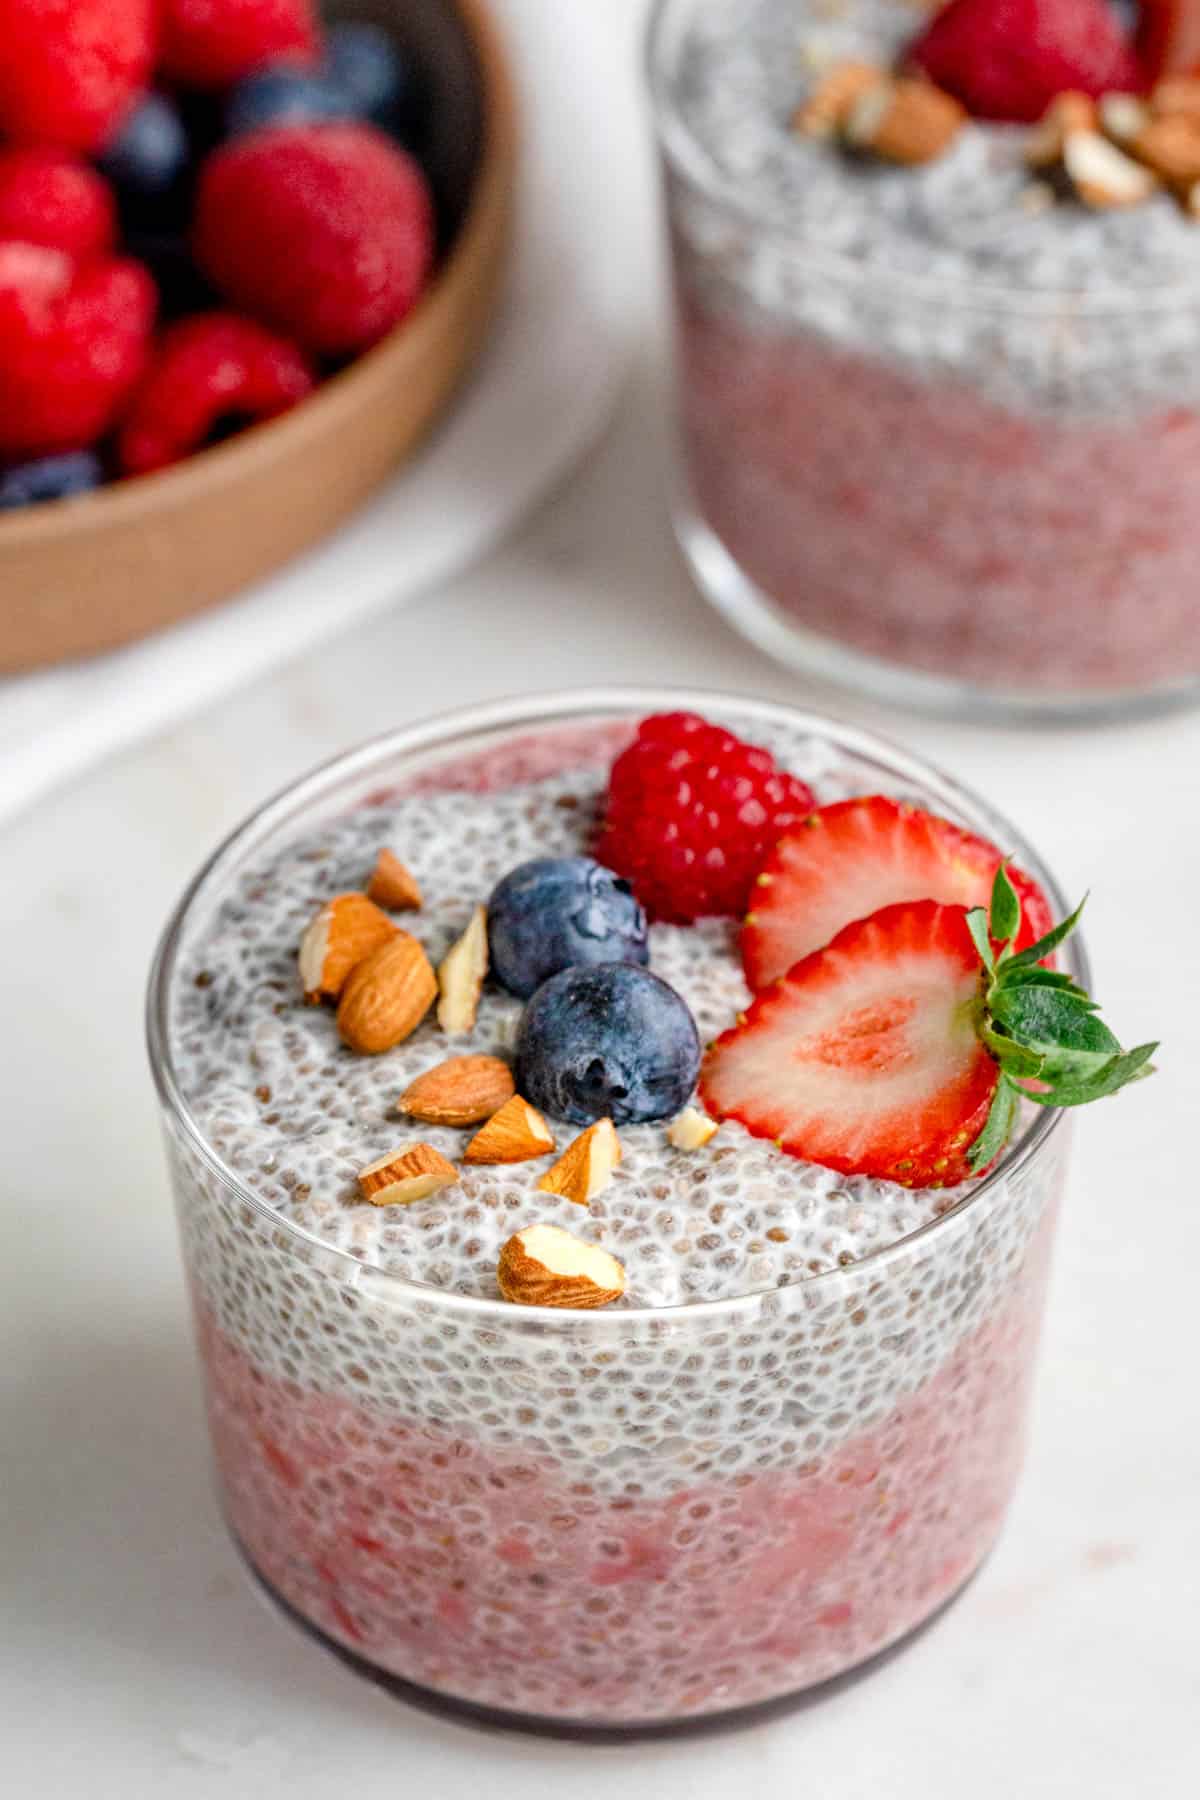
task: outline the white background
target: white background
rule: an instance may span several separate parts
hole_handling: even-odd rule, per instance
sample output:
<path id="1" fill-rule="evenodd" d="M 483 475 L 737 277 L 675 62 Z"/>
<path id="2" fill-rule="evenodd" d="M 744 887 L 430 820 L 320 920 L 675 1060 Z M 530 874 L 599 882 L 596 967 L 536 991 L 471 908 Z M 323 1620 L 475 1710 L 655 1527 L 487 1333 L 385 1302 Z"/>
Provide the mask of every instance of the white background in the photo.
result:
<path id="1" fill-rule="evenodd" d="M 1009 733 L 942 726 L 817 694 L 734 639 L 690 589 L 672 550 L 664 509 L 664 362 L 648 159 L 638 130 L 631 61 L 629 91 L 613 95 L 613 178 L 627 189 L 628 235 L 618 244 L 642 355 L 611 435 L 587 468 L 509 545 L 448 590 L 373 623 L 43 803 L 0 835 L 0 1178 L 7 1228 L 0 1273 L 0 1788 L 7 1794 L 167 1800 L 414 1796 L 610 1795 L 615 1785 L 660 1800 L 746 1794 L 828 1800 L 1183 1797 L 1200 1786 L 1200 1347 L 1196 1301 L 1200 1221 L 1196 1174 L 1200 716 L 1095 732 Z M 893 733 L 982 789 L 1046 851 L 1071 893 L 1093 887 L 1088 927 L 1103 1003 L 1123 1034 L 1166 1038 L 1155 1081 L 1083 1117 L 1053 1286 L 1030 1463 L 1002 1545 L 968 1595 L 933 1632 L 870 1681 L 789 1720 L 701 1743 L 595 1749 L 485 1736 L 388 1702 L 264 1611 L 240 1574 L 212 1503 L 198 1386 L 140 1029 L 142 980 L 161 920 L 200 858 L 255 800 L 352 740 L 438 708 L 523 688 L 623 679 L 706 684 L 825 704 Z M 615 30 L 633 22 L 637 0 L 611 0 Z"/>

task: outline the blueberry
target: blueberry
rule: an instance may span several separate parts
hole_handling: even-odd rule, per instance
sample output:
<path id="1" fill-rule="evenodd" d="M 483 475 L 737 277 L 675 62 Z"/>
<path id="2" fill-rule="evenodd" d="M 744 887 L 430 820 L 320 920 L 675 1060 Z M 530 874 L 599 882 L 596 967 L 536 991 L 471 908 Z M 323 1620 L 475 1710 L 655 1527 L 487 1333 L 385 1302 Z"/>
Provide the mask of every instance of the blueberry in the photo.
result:
<path id="1" fill-rule="evenodd" d="M 103 150 L 98 159 L 99 167 L 116 188 L 124 215 L 138 217 L 149 211 L 159 216 L 168 207 L 172 198 L 180 193 L 190 171 L 191 155 L 187 130 L 178 108 L 167 96 L 150 92 L 139 102 L 114 140 Z"/>
<path id="2" fill-rule="evenodd" d="M 0 510 L 7 510 L 59 499 L 88 492 L 101 485 L 104 478 L 102 464 L 90 450 L 50 455 L 13 467 L 0 474 Z"/>
<path id="3" fill-rule="evenodd" d="M 260 69 L 244 77 L 234 89 L 230 98 L 225 121 L 227 134 L 232 138 L 273 126 L 298 124 L 327 119 L 345 119 L 359 116 L 359 109 L 353 97 L 341 83 L 327 76 L 311 74 L 287 64 L 280 64 Z"/>
<path id="4" fill-rule="evenodd" d="M 424 96 L 412 61 L 385 30 L 365 22 L 333 23 L 327 31 L 324 73 L 351 97 L 356 115 L 368 119 L 411 144 L 418 130 Z"/>
<path id="5" fill-rule="evenodd" d="M 540 987 L 526 1008 L 517 1043 L 516 1074 L 519 1092 L 535 1106 L 558 1118 L 584 1124 L 608 1115 L 617 1125 L 673 1117 L 690 1097 L 699 1072 L 701 1051 L 695 1023 L 685 1002 L 673 988 L 645 969 L 620 962 L 585 968 L 567 968 Z"/>
<path id="6" fill-rule="evenodd" d="M 570 966 L 620 962 L 645 964 L 649 959 L 646 918 L 628 883 L 589 858 L 580 856 L 557 859 L 536 859 L 514 868 L 498 885 L 487 904 L 491 969 L 503 986 L 520 997 L 529 998 L 549 977 Z"/>

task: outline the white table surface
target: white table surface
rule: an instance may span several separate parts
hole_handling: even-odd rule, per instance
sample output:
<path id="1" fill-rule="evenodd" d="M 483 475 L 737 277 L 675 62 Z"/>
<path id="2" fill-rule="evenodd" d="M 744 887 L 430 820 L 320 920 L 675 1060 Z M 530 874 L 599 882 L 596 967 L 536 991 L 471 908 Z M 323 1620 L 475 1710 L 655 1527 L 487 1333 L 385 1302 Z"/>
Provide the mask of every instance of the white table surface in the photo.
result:
<path id="1" fill-rule="evenodd" d="M 630 293 L 646 349 L 614 429 L 591 463 L 511 544 L 426 604 L 378 620 L 46 801 L 0 835 L 0 1114 L 8 1237 L 0 1266 L 0 1782 L 4 1794 L 162 1800 L 472 1797 L 484 1781 L 497 1800 L 555 1791 L 586 1800 L 624 1789 L 663 1800 L 740 1794 L 837 1800 L 1184 1797 L 1200 1787 L 1200 1405 L 1197 1401 L 1200 1211 L 1193 1162 L 1200 970 L 1194 896 L 1200 891 L 1200 715 L 1104 732 L 1010 733 L 943 726 L 833 699 L 836 709 L 898 735 L 985 791 L 1045 848 L 1071 891 L 1094 887 L 1089 933 L 1105 1007 L 1125 1034 L 1167 1039 L 1154 1083 L 1081 1117 L 1070 1200 L 1059 1244 L 1028 1469 L 1000 1548 L 965 1598 L 932 1632 L 872 1679 L 794 1718 L 714 1740 L 599 1750 L 479 1734 L 389 1702 L 266 1612 L 242 1578 L 212 1502 L 199 1390 L 140 1027 L 143 978 L 161 920 L 200 858 L 257 798 L 354 739 L 437 708 L 523 688 L 624 679 L 709 684 L 806 702 L 823 697 L 733 638 L 693 592 L 675 557 L 665 519 L 663 358 L 646 158 L 614 156 L 614 177 L 628 182 Z"/>

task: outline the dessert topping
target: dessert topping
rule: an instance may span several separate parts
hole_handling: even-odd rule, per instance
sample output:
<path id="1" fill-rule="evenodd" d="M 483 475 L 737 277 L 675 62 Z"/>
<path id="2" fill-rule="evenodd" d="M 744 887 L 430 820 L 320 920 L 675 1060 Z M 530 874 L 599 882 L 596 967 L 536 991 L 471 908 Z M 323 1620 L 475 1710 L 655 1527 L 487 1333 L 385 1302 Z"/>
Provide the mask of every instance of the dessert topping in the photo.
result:
<path id="1" fill-rule="evenodd" d="M 380 1054 L 407 1038 L 426 1015 L 437 993 L 437 979 L 420 941 L 392 926 L 391 935 L 352 970 L 343 988 L 337 1015 L 338 1029 L 347 1046 L 363 1054 Z"/>
<path id="2" fill-rule="evenodd" d="M 913 166 L 933 161 L 946 152 L 966 121 L 966 111 L 956 99 L 925 80 L 901 79 L 881 83 L 862 93 L 852 106 L 844 124 L 844 134 L 848 144 L 890 162 Z"/>
<path id="3" fill-rule="evenodd" d="M 667 1139 L 674 1148 L 691 1153 L 707 1145 L 720 1129 L 718 1123 L 704 1115 L 697 1108 L 689 1106 L 671 1122 L 667 1129 Z"/>
<path id="4" fill-rule="evenodd" d="M 411 1203 L 457 1183 L 459 1178 L 454 1166 L 429 1144 L 420 1144 L 388 1152 L 359 1172 L 358 1181 L 363 1197 L 376 1206 Z"/>
<path id="5" fill-rule="evenodd" d="M 418 883 L 410 871 L 391 849 L 386 847 L 380 850 L 366 890 L 368 897 L 379 906 L 390 911 L 419 910 L 422 904 L 422 894 Z"/>
<path id="6" fill-rule="evenodd" d="M 397 1103 L 398 1110 L 425 1123 L 459 1127 L 476 1124 L 493 1116 L 513 1097 L 515 1091 L 513 1077 L 508 1065 L 495 1056 L 480 1055 L 451 1058 L 426 1071 L 411 1083 Z"/>
<path id="7" fill-rule="evenodd" d="M 479 1001 L 488 967 L 488 941 L 486 909 L 481 905 L 477 905 L 466 928 L 439 964 L 437 972 L 437 983 L 440 994 L 437 1013 L 439 1025 L 448 1035 L 463 1035 L 474 1028 Z"/>
<path id="8" fill-rule="evenodd" d="M 299 971 L 306 998 L 311 1002 L 339 997 L 352 970 L 376 948 L 395 933 L 396 927 L 373 901 L 359 892 L 347 892 L 336 896 L 322 905 L 304 933 L 299 950 Z"/>
<path id="9" fill-rule="evenodd" d="M 619 1299 L 625 1291 L 625 1270 L 612 1255 L 553 1224 L 540 1224 L 524 1228 L 508 1240 L 501 1249 L 497 1270 L 498 1285 L 504 1298 L 512 1303 L 567 1308 L 598 1308 Z"/>
<path id="10" fill-rule="evenodd" d="M 488 1120 L 467 1146 L 463 1159 L 470 1164 L 511 1164 L 541 1158 L 555 1148 L 554 1138 L 542 1114 L 518 1094 L 514 1094 Z"/>
<path id="11" fill-rule="evenodd" d="M 834 139 L 842 133 L 857 102 L 867 93 L 885 84 L 887 80 L 886 72 L 878 66 L 859 61 L 848 60 L 837 63 L 825 74 L 792 117 L 792 128 L 798 135 L 818 139 Z"/>
<path id="12" fill-rule="evenodd" d="M 585 1206 L 609 1185 L 622 1154 L 619 1138 L 611 1118 L 601 1118 L 572 1141 L 555 1164 L 542 1176 L 537 1185 L 540 1190 L 559 1195 L 577 1204 Z"/>
<path id="13" fill-rule="evenodd" d="M 1156 174 L 1097 132 L 1072 132 L 1067 136 L 1063 156 L 1063 166 L 1076 194 L 1085 205 L 1096 210 L 1118 209 L 1142 204 L 1159 186 Z"/>

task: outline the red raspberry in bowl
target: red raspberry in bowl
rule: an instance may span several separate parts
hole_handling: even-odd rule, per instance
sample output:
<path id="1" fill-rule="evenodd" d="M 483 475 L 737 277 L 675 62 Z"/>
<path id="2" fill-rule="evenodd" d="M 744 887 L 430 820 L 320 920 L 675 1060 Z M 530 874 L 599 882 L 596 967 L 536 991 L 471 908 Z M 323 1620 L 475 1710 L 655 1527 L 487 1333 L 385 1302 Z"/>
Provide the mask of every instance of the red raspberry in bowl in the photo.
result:
<path id="1" fill-rule="evenodd" d="M 641 722 L 635 741 L 614 761 L 596 853 L 601 861 L 629 880 L 642 904 L 654 918 L 684 923 L 706 915 L 738 915 L 745 911 L 751 886 L 775 841 L 813 809 L 813 794 L 803 781 L 778 769 L 771 754 L 690 712 L 655 715 Z"/>
<path id="2" fill-rule="evenodd" d="M 219 150 L 204 164 L 198 188 L 193 236 L 196 261 L 215 286 L 239 308 L 261 319 L 313 351 L 338 356 L 374 344 L 407 315 L 422 292 L 433 260 L 433 209 L 425 179 L 415 162 L 374 127 L 331 122 L 278 128 L 250 135 Z"/>
<path id="3" fill-rule="evenodd" d="M 201 448 L 225 420 L 252 422 L 274 418 L 307 396 L 315 385 L 315 372 L 299 348 L 238 314 L 219 312 L 182 319 L 166 332 L 132 404 L 118 437 L 118 458 L 125 473 L 143 474 L 173 463 Z"/>
<path id="4" fill-rule="evenodd" d="M 930 21 L 909 52 L 909 61 L 964 104 L 976 117 L 1001 121 L 1036 122 L 1058 94 L 1073 89 L 1097 97 L 1107 92 L 1137 92 L 1145 82 L 1133 45 L 1109 0 L 950 0 Z"/>
<path id="5" fill-rule="evenodd" d="M 16 240 L 60 250 L 82 262 L 111 251 L 116 236 L 116 206 L 111 188 L 99 173 L 72 155 L 47 147 L 0 150 L 0 240 Z"/>
<path id="6" fill-rule="evenodd" d="M 87 152 L 97 150 L 111 136 L 150 77 L 153 63 L 158 0 L 0 0 L 0 134 L 17 143 L 51 144 Z"/>
<path id="7" fill-rule="evenodd" d="M 81 267 L 59 251 L 25 243 L 0 243 L 0 456 L 22 458 L 91 445 L 111 428 L 143 369 L 156 305 L 154 283 L 141 265 L 129 259 L 100 259 Z"/>
<path id="8" fill-rule="evenodd" d="M 284 59 L 307 66 L 317 59 L 320 49 L 320 32 L 312 0 L 162 0 L 162 68 L 172 79 L 190 87 L 217 88 L 231 86 L 249 72 L 267 63 Z"/>

